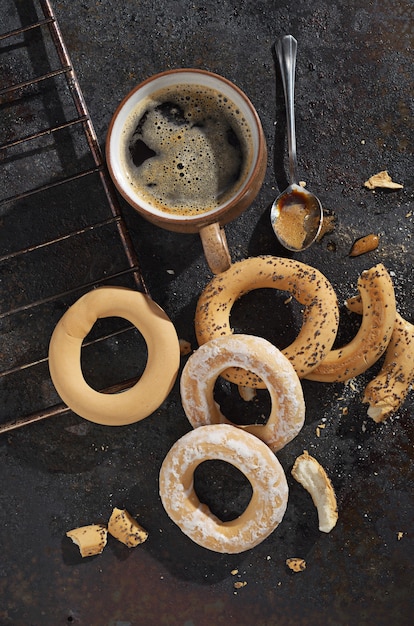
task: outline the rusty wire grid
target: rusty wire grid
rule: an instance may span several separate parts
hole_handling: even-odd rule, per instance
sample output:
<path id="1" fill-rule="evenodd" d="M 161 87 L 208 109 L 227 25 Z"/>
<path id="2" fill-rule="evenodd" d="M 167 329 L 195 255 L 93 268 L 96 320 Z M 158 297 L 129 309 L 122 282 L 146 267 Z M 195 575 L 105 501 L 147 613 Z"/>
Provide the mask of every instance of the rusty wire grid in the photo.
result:
<path id="1" fill-rule="evenodd" d="M 83 95 L 50 0 L 36 0 L 19 12 L 19 3 L 15 4 L 17 27 L 0 35 L 1 84 L 0 101 L 0 309 L 0 434 L 69 411 L 68 407 L 61 403 L 50 381 L 47 363 L 48 344 L 53 328 L 65 310 L 82 294 L 101 284 L 123 285 L 147 293 L 137 257 L 112 184 Z M 116 341 L 135 330 L 129 323 L 112 320 L 86 338 L 85 345 Z M 120 391 L 132 385 L 132 377 L 121 381 L 105 381 L 103 389 L 108 392 Z"/>

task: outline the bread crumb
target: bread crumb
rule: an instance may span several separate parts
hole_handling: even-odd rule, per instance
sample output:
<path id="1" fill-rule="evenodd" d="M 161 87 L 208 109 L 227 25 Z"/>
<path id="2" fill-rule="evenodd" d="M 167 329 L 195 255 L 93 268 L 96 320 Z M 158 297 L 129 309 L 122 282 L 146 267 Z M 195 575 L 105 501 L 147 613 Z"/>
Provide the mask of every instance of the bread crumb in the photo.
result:
<path id="1" fill-rule="evenodd" d="M 179 343 L 180 355 L 183 356 L 190 354 L 192 350 L 191 343 L 188 341 L 184 339 L 179 339 Z"/>
<path id="2" fill-rule="evenodd" d="M 326 424 L 320 423 L 322 424 L 318 424 L 318 426 L 316 428 L 316 433 L 317 437 L 320 437 L 321 431 L 322 428 L 323 430 L 326 426 Z"/>
<path id="3" fill-rule="evenodd" d="M 355 379 L 355 377 L 344 382 L 345 387 L 346 386 L 349 386 L 352 391 L 357 391 L 358 389 Z M 342 397 L 341 397 L 337 399 L 339 400 L 343 400 L 346 398 Z"/>
<path id="4" fill-rule="evenodd" d="M 335 225 L 335 216 L 332 215 L 328 216 L 324 215 L 323 218 L 321 229 L 318 235 L 317 240 L 319 243 L 323 238 L 324 236 L 334 231 Z"/>
<path id="5" fill-rule="evenodd" d="M 295 572 L 299 572 L 305 570 L 306 568 L 306 562 L 303 558 L 294 557 L 286 559 L 286 564 L 291 570 Z"/>
<path id="6" fill-rule="evenodd" d="M 354 242 L 349 252 L 349 257 L 354 257 L 362 255 L 372 251 L 378 248 L 380 240 L 379 234 L 371 233 L 367 235 L 362 237 L 361 237 Z"/>
<path id="7" fill-rule="evenodd" d="M 239 589 L 247 585 L 247 582 L 245 581 L 238 581 L 234 583 L 234 587 L 235 589 Z"/>
<path id="8" fill-rule="evenodd" d="M 366 181 L 365 180 L 364 186 L 371 190 L 376 188 L 399 189 L 403 188 L 403 185 L 393 182 L 391 177 L 389 176 L 388 171 L 384 170 L 372 176 Z"/>
<path id="9" fill-rule="evenodd" d="M 248 387 L 240 386 L 238 386 L 238 390 L 241 398 L 245 401 L 251 401 L 256 397 L 257 393 L 256 394 L 256 389 Z"/>
<path id="10" fill-rule="evenodd" d="M 397 539 L 398 541 L 401 540 L 404 535 L 404 532 L 399 531 L 397 534 Z"/>
<path id="11" fill-rule="evenodd" d="M 238 574 L 239 569 L 238 571 L 238 569 L 234 569 L 231 571 L 231 575 L 233 575 L 233 576 L 237 574 Z"/>

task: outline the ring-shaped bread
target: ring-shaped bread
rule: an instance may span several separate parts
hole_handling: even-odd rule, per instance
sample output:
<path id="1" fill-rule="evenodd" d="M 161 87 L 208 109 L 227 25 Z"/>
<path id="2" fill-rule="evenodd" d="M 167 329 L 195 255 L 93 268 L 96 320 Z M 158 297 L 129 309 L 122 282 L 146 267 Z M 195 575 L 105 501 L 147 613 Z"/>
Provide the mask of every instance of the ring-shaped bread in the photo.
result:
<path id="1" fill-rule="evenodd" d="M 363 310 L 361 324 L 356 334 L 349 343 L 339 348 L 331 350 L 320 364 L 305 377 L 308 379 L 323 382 L 341 382 L 352 379 L 369 369 L 386 351 L 394 330 L 397 311 L 394 288 L 391 276 L 383 264 L 379 263 L 373 267 L 362 272 L 358 279 L 357 285 L 363 306 Z"/>
<path id="2" fill-rule="evenodd" d="M 305 415 L 305 406 L 302 388 L 297 374 L 289 360 L 278 349 L 265 339 L 249 335 L 235 334 L 211 340 L 201 346 L 189 358 L 183 370 L 180 383 L 182 404 L 187 417 L 194 428 L 205 425 L 223 423 L 232 424 L 256 436 L 265 442 L 274 452 L 279 450 L 295 437 L 303 426 Z M 222 414 L 219 406 L 214 398 L 214 385 L 219 375 L 229 367 L 243 368 L 263 381 L 269 393 L 271 401 L 271 412 L 266 424 L 240 426 L 232 423 Z"/>
<path id="3" fill-rule="evenodd" d="M 49 348 L 49 366 L 51 377 L 57 392 L 70 409 L 87 420 L 104 425 L 115 426 L 130 424 L 148 416 L 160 406 L 169 393 L 177 377 L 180 359 L 179 342 L 174 326 L 164 311 L 148 295 L 122 287 L 100 287 L 83 295 L 70 307 L 58 322 L 52 335 Z M 109 394 L 96 391 L 85 382 L 81 367 L 81 354 L 82 342 L 97 320 L 103 317 L 122 317 L 135 326 L 142 335 L 147 345 L 147 363 L 144 371 L 135 385 L 120 393 Z"/>
<path id="4" fill-rule="evenodd" d="M 173 445 L 164 459 L 160 473 L 160 496 L 167 514 L 192 541 L 210 550 L 222 553 L 239 553 L 255 547 L 273 532 L 283 518 L 286 509 L 288 497 L 288 487 L 284 471 L 278 460 L 267 445 L 255 436 L 226 424 L 203 426 L 187 433 Z M 220 460 L 230 463 L 242 472 L 250 482 L 252 487 L 252 497 L 246 509 L 238 518 L 225 522 L 213 514 L 207 505 L 200 502 L 194 488 L 193 479 L 194 471 L 200 463 L 209 460 Z"/>
<path id="5" fill-rule="evenodd" d="M 252 290 L 262 288 L 270 288 L 286 291 L 304 306 L 302 326 L 295 340 L 282 351 L 292 364 L 300 378 L 304 377 L 320 363 L 330 351 L 336 337 L 339 321 L 339 310 L 337 298 L 333 288 L 325 276 L 317 269 L 295 260 L 271 256 L 259 256 L 246 259 L 233 264 L 227 271 L 214 277 L 202 292 L 197 305 L 195 319 L 195 327 L 198 344 L 202 345 L 211 339 L 231 334 L 230 315 L 232 307 L 236 300 Z M 240 386 L 256 388 L 265 388 L 265 384 L 241 369 L 230 368 L 221 375 L 231 382 Z"/>

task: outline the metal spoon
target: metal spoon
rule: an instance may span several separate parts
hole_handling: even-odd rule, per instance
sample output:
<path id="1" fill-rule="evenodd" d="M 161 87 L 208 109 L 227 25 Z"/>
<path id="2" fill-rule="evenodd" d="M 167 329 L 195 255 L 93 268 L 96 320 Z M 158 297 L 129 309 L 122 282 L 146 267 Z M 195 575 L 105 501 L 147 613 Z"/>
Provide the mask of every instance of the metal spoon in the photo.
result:
<path id="1" fill-rule="evenodd" d="M 279 61 L 285 97 L 287 122 L 287 129 L 289 160 L 289 179 L 290 184 L 286 190 L 276 198 L 271 209 L 271 223 L 277 238 L 286 249 L 293 251 L 301 251 L 309 247 L 317 238 L 321 230 L 323 218 L 323 209 L 318 198 L 298 184 L 296 148 L 296 141 L 294 107 L 294 83 L 297 47 L 297 41 L 292 35 L 286 35 L 279 40 L 275 46 L 276 53 Z"/>

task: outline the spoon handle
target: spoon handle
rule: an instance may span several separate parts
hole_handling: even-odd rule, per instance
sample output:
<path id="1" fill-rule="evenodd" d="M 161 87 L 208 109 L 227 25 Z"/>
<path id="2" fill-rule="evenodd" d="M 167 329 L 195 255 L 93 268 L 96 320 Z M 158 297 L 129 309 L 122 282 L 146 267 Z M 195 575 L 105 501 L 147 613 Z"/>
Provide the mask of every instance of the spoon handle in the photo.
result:
<path id="1" fill-rule="evenodd" d="M 289 158 L 289 168 L 290 184 L 298 184 L 297 166 L 296 145 L 295 117 L 294 106 L 295 67 L 296 65 L 297 40 L 291 35 L 284 35 L 276 44 L 275 48 L 280 66 L 285 98 L 287 123 L 287 131 Z"/>

